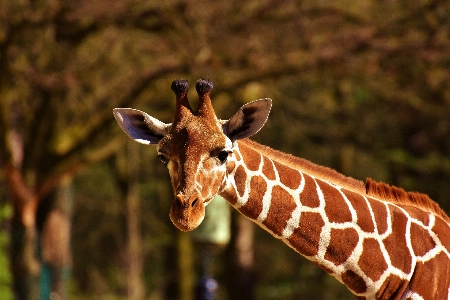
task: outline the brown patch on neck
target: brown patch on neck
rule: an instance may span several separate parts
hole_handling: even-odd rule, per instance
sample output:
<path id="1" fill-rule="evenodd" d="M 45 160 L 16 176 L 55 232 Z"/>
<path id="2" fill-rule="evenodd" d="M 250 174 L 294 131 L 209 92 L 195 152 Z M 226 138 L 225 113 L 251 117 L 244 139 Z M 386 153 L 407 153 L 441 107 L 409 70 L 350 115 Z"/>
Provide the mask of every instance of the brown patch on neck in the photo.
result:
<path id="1" fill-rule="evenodd" d="M 450 223 L 450 218 L 446 214 L 439 206 L 438 204 L 431 199 L 428 195 L 416 192 L 407 192 L 403 189 L 398 187 L 392 186 L 382 182 L 377 182 L 371 179 L 372 178 L 367 178 L 365 183 L 366 193 L 368 196 L 391 202 L 397 204 L 410 205 L 418 208 L 422 210 L 430 212 L 440 217 L 446 221 Z"/>

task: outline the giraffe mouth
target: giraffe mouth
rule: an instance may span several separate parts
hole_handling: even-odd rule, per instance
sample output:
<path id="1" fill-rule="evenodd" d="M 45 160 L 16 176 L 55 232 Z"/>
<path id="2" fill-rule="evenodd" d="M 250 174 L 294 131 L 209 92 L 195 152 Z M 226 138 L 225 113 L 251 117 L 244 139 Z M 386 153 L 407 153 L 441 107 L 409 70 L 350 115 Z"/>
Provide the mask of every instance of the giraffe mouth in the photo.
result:
<path id="1" fill-rule="evenodd" d="M 214 198 L 214 197 L 206 199 L 203 201 L 204 206 L 206 207 Z"/>
<path id="2" fill-rule="evenodd" d="M 204 218 L 204 213 L 199 219 L 193 220 L 194 219 L 180 218 L 174 218 L 171 213 L 170 218 L 173 224 L 180 230 L 184 232 L 188 232 L 193 230 L 197 228 L 202 222 Z"/>

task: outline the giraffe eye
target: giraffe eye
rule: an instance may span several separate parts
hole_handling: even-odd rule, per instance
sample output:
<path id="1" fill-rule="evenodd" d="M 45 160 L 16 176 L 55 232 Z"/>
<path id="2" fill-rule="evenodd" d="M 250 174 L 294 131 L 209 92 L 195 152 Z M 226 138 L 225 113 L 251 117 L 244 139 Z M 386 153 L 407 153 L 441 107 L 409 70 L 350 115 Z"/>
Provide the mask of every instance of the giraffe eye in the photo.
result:
<path id="1" fill-rule="evenodd" d="M 217 159 L 219 160 L 221 164 L 224 164 L 227 160 L 228 157 L 231 152 L 229 151 L 224 150 L 222 151 L 217 155 Z"/>
<path id="2" fill-rule="evenodd" d="M 168 162 L 169 164 L 169 159 L 164 155 L 163 154 L 159 154 L 157 157 L 161 160 L 165 167 L 166 165 L 167 167 Z"/>

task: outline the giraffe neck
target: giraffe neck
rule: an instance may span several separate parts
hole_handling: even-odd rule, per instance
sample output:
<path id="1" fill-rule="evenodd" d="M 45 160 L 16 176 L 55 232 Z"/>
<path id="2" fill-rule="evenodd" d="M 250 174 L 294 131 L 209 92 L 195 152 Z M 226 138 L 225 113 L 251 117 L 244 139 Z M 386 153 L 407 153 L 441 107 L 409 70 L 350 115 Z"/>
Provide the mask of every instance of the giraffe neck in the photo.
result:
<path id="1" fill-rule="evenodd" d="M 344 176 L 332 170 L 295 158 L 248 140 L 241 140 L 236 145 L 235 160 L 228 162 L 228 177 L 221 195 L 243 214 L 276 237 L 341 281 L 356 295 L 369 299 L 401 299 L 416 295 L 411 285 L 419 265 L 420 270 L 432 269 L 435 263 L 433 259 L 437 257 L 446 276 L 441 295 L 448 295 L 450 286 L 450 228 L 448 223 L 428 212 L 367 197 L 363 183 Z"/>

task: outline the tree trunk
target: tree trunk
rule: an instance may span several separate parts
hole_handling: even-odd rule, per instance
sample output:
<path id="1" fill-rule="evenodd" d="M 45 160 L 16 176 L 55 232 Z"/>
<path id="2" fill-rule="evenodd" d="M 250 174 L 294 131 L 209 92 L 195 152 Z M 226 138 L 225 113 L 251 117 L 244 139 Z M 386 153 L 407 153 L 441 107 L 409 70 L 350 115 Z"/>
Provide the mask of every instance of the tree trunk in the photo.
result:
<path id="1" fill-rule="evenodd" d="M 247 299 L 249 300 L 254 299 L 254 286 L 255 282 L 254 267 L 254 223 L 247 218 L 239 214 L 238 219 L 238 230 L 236 238 L 236 254 L 237 270 L 238 272 L 236 277 L 238 280 L 237 285 L 240 297 L 240 299 Z"/>
<path id="2" fill-rule="evenodd" d="M 139 171 L 140 160 L 139 153 L 139 144 L 130 140 L 128 143 L 128 152 L 127 156 L 128 170 L 128 177 L 126 199 L 126 214 L 128 238 L 127 245 L 127 295 L 129 300 L 139 300 L 145 298 L 145 286 L 142 279 L 142 265 L 143 265 L 141 232 L 139 223 L 140 217 L 139 210 L 140 212 Z"/>
<path id="3" fill-rule="evenodd" d="M 233 218 L 232 227 L 233 231 L 231 243 L 227 250 L 226 260 L 231 259 L 224 271 L 225 275 L 223 279 L 226 284 L 227 291 L 229 299 L 244 300 L 248 300 L 255 299 L 254 289 L 255 285 L 254 260 L 254 225 L 252 221 L 240 214 L 234 213 Z"/>
<path id="4" fill-rule="evenodd" d="M 41 275 L 41 299 L 68 299 L 68 284 L 72 262 L 72 257 L 70 244 L 71 236 L 71 225 L 72 205 L 73 199 L 71 178 L 65 177 L 61 182 L 57 188 L 54 198 L 50 199 L 51 203 L 50 211 L 44 215 L 44 219 L 40 237 L 41 258 L 43 263 Z"/>
<path id="5" fill-rule="evenodd" d="M 179 293 L 179 299 L 184 300 L 194 300 L 195 285 L 194 287 L 195 277 L 193 253 L 193 246 L 191 238 L 189 234 L 184 232 L 178 232 L 178 267 L 179 271 L 178 275 Z"/>
<path id="6" fill-rule="evenodd" d="M 20 128 L 20 123 L 21 111 L 17 103 L 13 103 L 9 108 L 10 116 L 9 123 L 5 124 L 8 128 L 5 138 L 6 138 L 7 162 L 5 172 L 6 180 L 9 193 L 14 209 L 11 232 L 11 269 L 13 277 L 13 288 L 16 299 L 39 299 L 39 286 L 40 264 L 37 254 L 37 245 L 38 235 L 36 227 L 36 212 L 39 199 L 35 193 L 30 187 L 34 185 L 35 174 L 30 171 L 26 177 L 22 172 L 24 153 L 24 143 Z"/>
<path id="7" fill-rule="evenodd" d="M 24 183 L 22 174 L 12 166 L 8 166 L 6 174 L 8 187 L 14 208 L 14 214 L 12 222 L 11 237 L 11 268 L 13 276 L 13 288 L 16 299 L 39 299 L 39 286 L 40 264 L 37 254 L 38 236 L 36 225 L 36 210 L 38 199 L 33 193 L 31 193 Z"/>
<path id="8" fill-rule="evenodd" d="M 11 269 L 13 277 L 13 287 L 15 299 L 22 300 L 39 300 L 39 286 L 40 264 L 36 254 L 37 252 L 37 232 L 35 224 L 24 224 L 20 215 L 16 209 L 12 224 L 11 237 Z"/>

